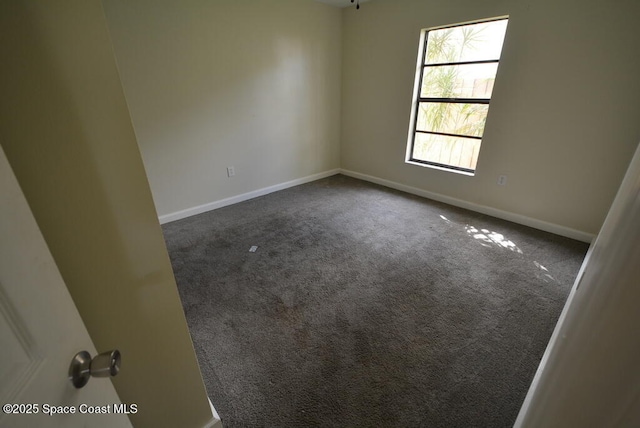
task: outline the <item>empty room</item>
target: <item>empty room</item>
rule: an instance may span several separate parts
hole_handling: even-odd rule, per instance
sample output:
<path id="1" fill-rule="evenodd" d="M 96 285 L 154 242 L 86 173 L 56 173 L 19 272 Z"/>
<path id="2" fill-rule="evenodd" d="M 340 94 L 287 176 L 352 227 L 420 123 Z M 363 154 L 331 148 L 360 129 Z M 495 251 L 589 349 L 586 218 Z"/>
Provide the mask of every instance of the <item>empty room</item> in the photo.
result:
<path id="1" fill-rule="evenodd" d="M 640 56 L 638 52 L 640 5 L 634 1 L 524 0 L 360 0 L 95 0 L 70 2 L 68 8 L 36 1 L 13 1 L 2 10 L 10 66 L 3 71 L 3 90 L 13 107 L 3 106 L 2 147 L 69 294 L 98 353 L 117 348 L 122 355 L 122 368 L 111 380 L 120 401 L 138 409 L 127 418 L 135 426 L 242 427 L 480 427 L 600 425 L 624 426 L 639 415 L 610 404 L 633 398 L 633 386 L 595 382 L 573 387 L 612 397 L 591 408 L 602 420 L 582 411 L 578 398 L 549 380 L 565 319 L 581 278 L 590 276 L 585 259 L 601 257 L 594 245 L 615 211 L 612 207 L 640 141 Z M 18 385 L 6 397 L 30 397 Z M 83 399 L 66 393 L 67 405 L 78 406 Z"/>

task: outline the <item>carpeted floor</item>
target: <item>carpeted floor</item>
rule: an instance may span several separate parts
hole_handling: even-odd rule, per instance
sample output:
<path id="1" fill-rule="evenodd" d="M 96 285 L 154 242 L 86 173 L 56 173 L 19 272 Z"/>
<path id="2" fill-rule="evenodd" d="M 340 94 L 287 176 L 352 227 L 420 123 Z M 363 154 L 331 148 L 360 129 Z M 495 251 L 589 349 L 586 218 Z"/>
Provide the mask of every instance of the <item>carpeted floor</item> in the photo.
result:
<path id="1" fill-rule="evenodd" d="M 338 175 L 165 225 L 164 231 L 179 290 L 208 393 L 227 428 L 238 427 L 507 427 L 513 424 L 588 246 L 579 242 Z"/>

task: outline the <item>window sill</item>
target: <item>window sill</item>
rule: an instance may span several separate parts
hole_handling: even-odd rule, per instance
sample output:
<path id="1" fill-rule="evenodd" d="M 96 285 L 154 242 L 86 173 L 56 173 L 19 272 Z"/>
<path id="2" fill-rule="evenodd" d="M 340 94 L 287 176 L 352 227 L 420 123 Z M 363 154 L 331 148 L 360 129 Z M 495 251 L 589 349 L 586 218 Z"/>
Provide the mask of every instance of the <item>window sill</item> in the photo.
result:
<path id="1" fill-rule="evenodd" d="M 475 176 L 475 172 L 469 172 L 452 169 L 423 163 L 409 160 L 406 160 L 405 163 L 412 165 L 443 171 L 472 177 Z"/>

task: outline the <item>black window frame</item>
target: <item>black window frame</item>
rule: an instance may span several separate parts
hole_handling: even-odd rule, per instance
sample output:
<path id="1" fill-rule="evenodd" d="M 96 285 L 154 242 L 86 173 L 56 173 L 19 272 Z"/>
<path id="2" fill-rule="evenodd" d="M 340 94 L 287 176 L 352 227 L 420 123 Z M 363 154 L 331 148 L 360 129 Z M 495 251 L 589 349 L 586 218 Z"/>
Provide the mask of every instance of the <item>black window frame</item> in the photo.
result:
<path id="1" fill-rule="evenodd" d="M 451 66 L 474 64 L 481 64 L 492 63 L 499 64 L 501 56 L 497 59 L 426 64 L 426 59 L 429 33 L 433 31 L 466 26 L 484 23 L 508 20 L 508 16 L 499 17 L 432 28 L 423 30 L 424 36 L 420 39 L 422 42 L 420 60 L 420 76 L 415 91 L 414 110 L 411 133 L 411 145 L 407 160 L 409 162 L 417 163 L 470 174 L 474 174 L 476 169 L 463 168 L 458 166 L 417 159 L 413 157 L 416 135 L 417 133 L 458 137 L 482 140 L 484 136 L 484 129 L 482 136 L 463 135 L 430 131 L 422 131 L 417 129 L 419 111 L 421 103 L 429 102 L 448 103 L 483 104 L 489 105 L 492 98 L 447 98 L 421 97 L 422 87 L 425 70 L 432 67 Z"/>

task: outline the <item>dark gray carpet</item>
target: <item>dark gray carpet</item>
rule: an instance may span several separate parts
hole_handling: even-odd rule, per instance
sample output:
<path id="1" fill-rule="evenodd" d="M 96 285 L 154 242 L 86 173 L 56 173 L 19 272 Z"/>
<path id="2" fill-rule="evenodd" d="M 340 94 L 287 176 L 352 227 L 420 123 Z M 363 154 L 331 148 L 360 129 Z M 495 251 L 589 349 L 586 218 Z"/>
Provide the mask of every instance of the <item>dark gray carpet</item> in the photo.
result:
<path id="1" fill-rule="evenodd" d="M 586 244 L 338 175 L 163 226 L 182 301 L 208 392 L 226 427 L 499 427 L 512 426 L 587 249 Z M 255 254 L 248 251 L 252 245 L 260 246 Z"/>

